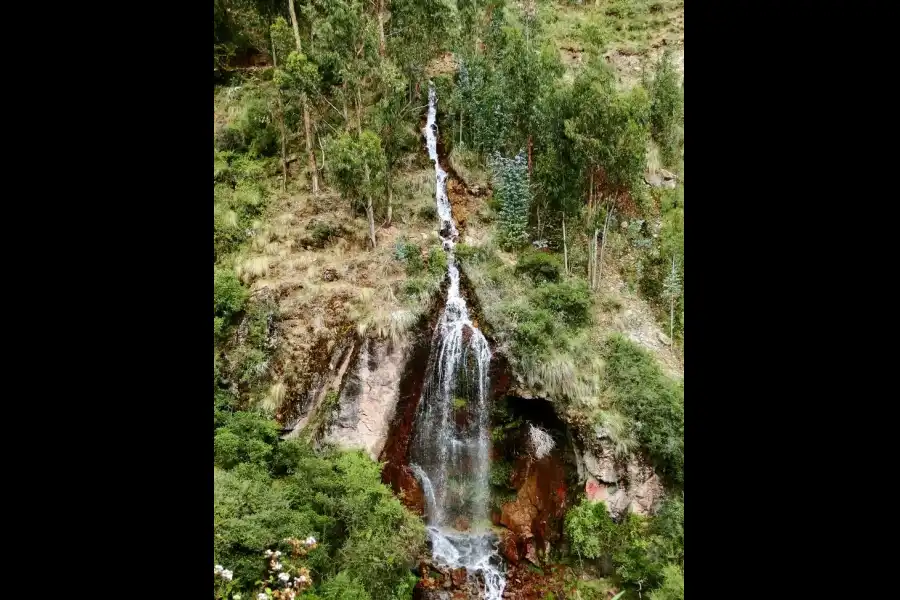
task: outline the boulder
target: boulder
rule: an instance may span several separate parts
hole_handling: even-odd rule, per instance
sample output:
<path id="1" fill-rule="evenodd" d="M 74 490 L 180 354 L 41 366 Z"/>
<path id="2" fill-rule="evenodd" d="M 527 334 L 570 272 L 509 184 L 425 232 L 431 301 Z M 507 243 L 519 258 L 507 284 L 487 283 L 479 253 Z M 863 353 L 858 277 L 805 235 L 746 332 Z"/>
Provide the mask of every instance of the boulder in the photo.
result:
<path id="1" fill-rule="evenodd" d="M 585 451 L 584 456 L 584 462 L 586 471 L 598 480 L 607 483 L 616 483 L 619 478 L 617 474 L 612 451 L 608 449 L 604 448 L 599 457 L 589 451 Z M 601 442 L 601 446 L 608 445 Z"/>
<path id="2" fill-rule="evenodd" d="M 499 549 L 501 554 L 509 563 L 514 565 L 518 563 L 520 559 L 516 537 L 516 536 L 510 533 L 504 536 L 500 542 Z"/>
<path id="3" fill-rule="evenodd" d="M 466 584 L 467 578 L 467 572 L 466 568 L 462 567 L 461 568 L 453 569 L 451 572 L 451 579 L 453 586 L 457 587 L 461 587 Z"/>

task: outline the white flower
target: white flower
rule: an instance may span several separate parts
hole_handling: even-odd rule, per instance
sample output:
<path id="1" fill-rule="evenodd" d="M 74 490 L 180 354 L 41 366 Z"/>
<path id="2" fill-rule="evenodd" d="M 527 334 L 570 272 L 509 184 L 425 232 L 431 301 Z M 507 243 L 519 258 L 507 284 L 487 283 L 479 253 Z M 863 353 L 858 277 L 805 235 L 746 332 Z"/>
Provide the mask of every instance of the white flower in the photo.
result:
<path id="1" fill-rule="evenodd" d="M 221 565 L 215 565 L 214 569 L 214 573 L 216 574 L 220 574 L 224 569 Z"/>
<path id="2" fill-rule="evenodd" d="M 233 600 L 241 600 L 241 594 L 234 594 L 232 597 Z"/>
<path id="3" fill-rule="evenodd" d="M 277 558 L 281 556 L 283 554 L 279 551 L 276 551 L 274 554 L 275 557 Z"/>
<path id="4" fill-rule="evenodd" d="M 278 571 L 282 569 L 282 567 L 281 563 L 277 562 L 272 566 L 272 568 L 273 570 Z"/>
<path id="5" fill-rule="evenodd" d="M 307 546 L 311 546 L 317 543 L 313 536 L 308 536 L 310 537 L 306 538 L 305 543 Z"/>
<path id="6" fill-rule="evenodd" d="M 307 581 L 307 577 L 304 575 L 300 575 L 297 577 L 297 581 L 304 583 Z"/>
<path id="7" fill-rule="evenodd" d="M 278 575 L 278 578 L 282 581 L 286 582 L 290 579 L 290 575 L 287 573 L 283 572 Z"/>
<path id="8" fill-rule="evenodd" d="M 267 557 L 269 557 L 273 555 L 273 551 L 271 549 L 267 549 L 264 554 Z"/>
<path id="9" fill-rule="evenodd" d="M 257 596 L 257 600 L 267 600 L 268 598 L 266 594 L 264 593 L 259 593 Z"/>
<path id="10" fill-rule="evenodd" d="M 223 570 L 221 574 L 222 578 L 228 581 L 231 581 L 233 576 L 233 572 L 230 570 Z"/>

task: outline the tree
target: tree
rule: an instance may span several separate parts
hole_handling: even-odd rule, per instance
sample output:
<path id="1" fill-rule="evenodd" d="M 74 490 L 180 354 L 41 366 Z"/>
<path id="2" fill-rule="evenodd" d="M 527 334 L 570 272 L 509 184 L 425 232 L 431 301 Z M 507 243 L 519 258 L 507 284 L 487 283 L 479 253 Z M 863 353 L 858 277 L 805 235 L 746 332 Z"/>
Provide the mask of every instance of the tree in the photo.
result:
<path id="1" fill-rule="evenodd" d="M 588 204 L 593 205 L 595 192 L 602 191 L 617 196 L 635 191 L 641 184 L 646 162 L 646 147 L 649 134 L 649 101 L 645 91 L 639 86 L 624 95 L 616 90 L 613 74 L 604 63 L 597 66 L 590 65 L 579 73 L 572 88 L 573 104 L 578 107 L 578 113 L 564 122 L 565 134 L 574 144 L 588 170 Z"/>
<path id="2" fill-rule="evenodd" d="M 490 161 L 494 176 L 496 193 L 500 201 L 500 219 L 501 245 L 507 248 L 516 248 L 520 247 L 528 242 L 528 217 L 532 196 L 528 180 L 527 163 L 524 153 L 520 151 L 514 158 L 508 159 L 496 152 Z"/>
<path id="3" fill-rule="evenodd" d="M 683 93 L 679 84 L 679 77 L 671 60 L 671 53 L 667 50 L 657 64 L 653 80 L 649 85 L 651 103 L 650 110 L 650 121 L 652 134 L 655 140 L 659 143 L 663 161 L 667 166 L 676 163 L 676 154 L 679 143 L 679 126 L 683 120 Z"/>
<path id="4" fill-rule="evenodd" d="M 317 196 L 319 189 L 317 168 L 312 143 L 312 136 L 310 118 L 307 96 L 307 91 L 304 89 L 300 94 L 301 102 L 303 109 L 303 113 L 305 141 L 310 173 L 312 182 L 312 193 Z M 293 0 L 289 0 L 289 10 L 296 44 L 296 48 L 298 55 L 302 56 L 302 44 L 299 32 L 299 26 Z"/>
<path id="5" fill-rule="evenodd" d="M 379 70 L 376 74 L 381 97 L 376 104 L 373 119 L 373 123 L 379 134 L 385 157 L 385 182 L 387 197 L 387 212 L 386 225 L 390 226 L 392 219 L 393 198 L 392 171 L 403 152 L 414 147 L 417 136 L 410 118 L 414 114 L 411 103 L 406 100 L 404 92 L 407 83 L 398 69 L 389 59 L 382 59 Z"/>
<path id="6" fill-rule="evenodd" d="M 353 208 L 365 207 L 369 225 L 369 236 L 373 248 L 377 246 L 374 222 L 374 200 L 383 189 L 386 166 L 385 155 L 378 135 L 371 131 L 365 130 L 360 134 L 341 132 L 331 143 L 329 166 L 336 185 L 344 196 L 350 199 Z"/>
<path id="7" fill-rule="evenodd" d="M 670 301 L 670 338 L 674 338 L 674 309 L 676 300 L 681 296 L 681 287 L 676 267 L 675 257 L 672 256 L 671 270 L 664 281 L 663 286 L 663 297 Z"/>

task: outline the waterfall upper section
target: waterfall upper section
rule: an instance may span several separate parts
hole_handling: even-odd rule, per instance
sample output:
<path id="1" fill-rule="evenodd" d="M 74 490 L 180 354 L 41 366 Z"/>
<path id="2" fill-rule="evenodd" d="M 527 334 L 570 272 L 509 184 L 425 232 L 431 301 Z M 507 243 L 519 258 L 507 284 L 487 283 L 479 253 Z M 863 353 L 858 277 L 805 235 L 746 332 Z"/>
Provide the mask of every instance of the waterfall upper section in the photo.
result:
<path id="1" fill-rule="evenodd" d="M 445 307 L 434 331 L 424 387 L 417 414 L 410 456 L 414 472 L 426 493 L 426 510 L 434 560 L 451 568 L 465 567 L 470 574 L 480 573 L 484 581 L 484 597 L 493 600 L 501 599 L 505 583 L 496 547 L 497 541 L 489 528 L 490 412 L 488 372 L 492 353 L 484 335 L 471 321 L 465 299 L 460 293 L 460 272 L 453 252 L 458 233 L 452 214 L 446 188 L 448 173 L 441 167 L 437 151 L 436 94 L 432 83 L 430 87 L 427 121 L 424 131 L 430 158 L 434 161 L 436 178 L 436 201 L 444 250 L 447 254 L 449 284 Z"/>

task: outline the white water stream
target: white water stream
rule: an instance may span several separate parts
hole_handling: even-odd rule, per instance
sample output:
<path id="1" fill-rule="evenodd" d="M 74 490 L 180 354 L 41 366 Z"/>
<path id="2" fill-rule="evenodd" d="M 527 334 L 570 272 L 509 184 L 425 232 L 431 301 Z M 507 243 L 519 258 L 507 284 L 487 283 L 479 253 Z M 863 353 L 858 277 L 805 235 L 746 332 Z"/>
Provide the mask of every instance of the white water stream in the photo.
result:
<path id="1" fill-rule="evenodd" d="M 488 375 L 491 353 L 484 335 L 471 322 L 465 300 L 460 293 L 460 274 L 453 250 L 458 236 L 446 190 L 447 173 L 440 166 L 437 152 L 436 93 L 431 84 L 425 133 L 429 155 L 435 164 L 437 210 L 441 223 L 440 233 L 448 260 L 449 285 L 446 304 L 434 333 L 429 368 L 417 418 L 411 468 L 421 483 L 426 499 L 429 535 L 434 563 L 451 568 L 465 567 L 470 576 L 480 575 L 484 583 L 484 599 L 500 600 L 506 583 L 497 549 L 497 539 L 491 530 L 488 511 L 490 458 Z"/>

